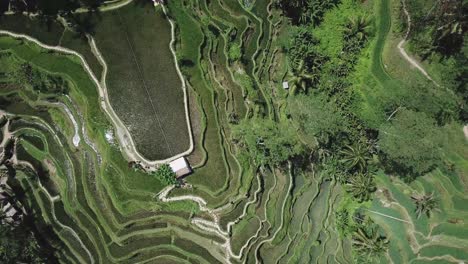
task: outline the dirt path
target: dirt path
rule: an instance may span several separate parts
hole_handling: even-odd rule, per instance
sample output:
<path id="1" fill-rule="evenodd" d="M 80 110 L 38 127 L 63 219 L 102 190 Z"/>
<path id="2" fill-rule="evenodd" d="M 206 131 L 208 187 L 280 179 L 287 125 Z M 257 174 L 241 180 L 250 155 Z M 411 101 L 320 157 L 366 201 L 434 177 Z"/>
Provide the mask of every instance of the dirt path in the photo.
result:
<path id="1" fill-rule="evenodd" d="M 430 76 L 420 64 L 414 59 L 410 56 L 408 55 L 403 46 L 406 42 L 410 32 L 411 28 L 411 18 L 409 13 L 407 10 L 406 5 L 406 1 L 402 0 L 403 10 L 407 18 L 407 22 L 408 26 L 404 39 L 401 40 L 397 46 L 400 53 L 412 66 L 416 68 L 429 80 L 433 82 L 436 86 L 440 87 L 440 85 L 430 77 Z"/>
<path id="2" fill-rule="evenodd" d="M 132 2 L 134 1 L 132 0 L 126 0 L 122 1 L 105 1 L 102 6 L 98 8 L 100 12 L 104 12 L 109 11 L 123 7 L 127 5 Z M 81 7 L 72 12 L 74 13 L 85 13 L 90 12 L 88 8 L 85 8 Z M 13 15 L 17 14 L 16 12 L 12 11 L 9 3 L 9 7 L 7 11 L 2 14 L 6 15 Z M 28 14 L 30 13 L 23 12 L 23 15 L 28 15 L 26 16 L 34 17 L 38 15 L 38 13 Z"/>
<path id="3" fill-rule="evenodd" d="M 123 7 L 132 2 L 134 0 L 127 0 L 123 1 L 108 1 L 103 3 L 106 4 L 106 3 L 109 5 L 99 7 L 99 11 L 102 12 L 109 11 Z M 86 8 L 80 8 L 75 11 L 77 13 L 85 13 L 90 11 Z"/>
<path id="4" fill-rule="evenodd" d="M 78 124 L 68 106 L 61 102 L 56 104 L 62 107 L 68 116 L 72 123 L 74 128 L 74 135 L 72 139 L 72 142 L 75 147 L 78 147 L 81 140 L 81 138 L 79 134 L 79 128 Z"/>
<path id="5" fill-rule="evenodd" d="M 240 250 L 239 254 L 236 254 L 232 251 L 231 240 L 232 227 L 245 217 L 247 214 L 247 210 L 249 206 L 257 202 L 258 195 L 261 190 L 261 186 L 260 177 L 257 177 L 259 188 L 255 191 L 254 198 L 245 204 L 241 215 L 232 221 L 228 222 L 226 230 L 225 232 L 219 222 L 218 212 L 226 208 L 230 205 L 229 203 L 218 208 L 212 209 L 208 207 L 206 201 L 201 197 L 190 195 L 185 195 L 172 197 L 168 197 L 169 194 L 176 186 L 168 186 L 159 193 L 157 195 L 158 200 L 164 202 L 191 201 L 197 203 L 201 211 L 209 214 L 213 220 L 212 221 L 200 218 L 192 218 L 191 223 L 204 231 L 215 234 L 224 240 L 224 244 L 217 244 L 225 253 L 225 259 L 226 263 L 231 263 L 231 259 L 235 259 L 238 260 L 242 258 L 243 252 L 253 238 L 258 237 L 260 229 L 250 237 Z"/>

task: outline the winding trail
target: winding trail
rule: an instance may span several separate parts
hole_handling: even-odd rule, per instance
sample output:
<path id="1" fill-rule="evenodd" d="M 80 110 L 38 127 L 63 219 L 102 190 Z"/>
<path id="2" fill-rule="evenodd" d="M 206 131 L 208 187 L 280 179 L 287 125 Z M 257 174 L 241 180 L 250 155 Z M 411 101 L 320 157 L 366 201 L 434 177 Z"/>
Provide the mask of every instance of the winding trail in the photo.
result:
<path id="1" fill-rule="evenodd" d="M 105 1 L 102 6 L 98 7 L 98 10 L 101 12 L 111 11 L 125 6 L 131 3 L 134 0 L 124 0 L 122 1 L 118 0 L 114 1 L 113 0 L 109 1 Z M 74 13 L 86 13 L 90 12 L 89 8 L 81 7 L 72 12 Z M 7 11 L 2 14 L 7 15 L 14 15 L 18 13 L 13 11 L 12 11 L 10 7 L 10 5 Z M 38 13 L 34 13 L 30 14 L 26 12 L 23 12 L 23 15 L 26 15 L 32 17 L 38 16 Z"/>
<path id="2" fill-rule="evenodd" d="M 190 201 L 197 203 L 201 211 L 207 213 L 212 217 L 213 221 L 200 218 L 195 218 L 190 222 L 204 231 L 215 234 L 224 240 L 223 244 L 216 243 L 216 245 L 225 250 L 225 259 L 226 263 L 231 263 L 231 259 L 241 260 L 243 252 L 252 239 L 256 238 L 259 234 L 259 229 L 256 234 L 252 235 L 242 247 L 238 255 L 232 251 L 231 240 L 231 235 L 232 227 L 247 215 L 247 210 L 250 205 L 256 203 L 258 195 L 261 190 L 261 186 L 260 177 L 257 177 L 259 187 L 255 192 L 253 196 L 254 198 L 245 204 L 241 215 L 234 220 L 227 223 L 227 231 L 223 230 L 219 221 L 218 212 L 226 208 L 229 204 L 214 209 L 208 208 L 205 200 L 201 197 L 190 195 L 185 195 L 173 197 L 168 197 L 169 193 L 176 187 L 172 185 L 167 187 L 157 194 L 158 199 L 163 202 Z"/>
<path id="3" fill-rule="evenodd" d="M 81 138 L 79 134 L 79 128 L 78 124 L 68 106 L 61 102 L 56 104 L 62 107 L 68 116 L 72 123 L 74 128 L 74 135 L 72 139 L 73 145 L 76 147 L 78 147 L 81 140 Z"/>
<path id="4" fill-rule="evenodd" d="M 43 43 L 37 39 L 27 35 L 14 33 L 10 31 L 0 30 L 0 35 L 6 35 L 18 39 L 24 39 L 34 43 L 39 46 L 45 49 L 76 56 L 80 59 L 83 67 L 97 87 L 98 89 L 102 109 L 104 110 L 112 122 L 116 130 L 116 134 L 124 154 L 128 160 L 140 161 L 143 166 L 155 170 L 159 164 L 167 163 L 173 160 L 191 153 L 194 147 L 193 140 L 193 136 L 190 121 L 187 90 L 183 76 L 177 63 L 174 47 L 175 37 L 175 26 L 173 21 L 168 18 L 171 25 L 171 36 L 170 49 L 174 59 L 174 64 L 181 81 L 184 94 L 184 104 L 186 121 L 189 137 L 190 144 L 189 149 L 184 152 L 163 160 L 149 160 L 142 156 L 138 151 L 131 135 L 127 128 L 123 123 L 115 112 L 110 102 L 109 97 L 107 92 L 106 77 L 108 69 L 107 64 L 99 51 L 93 38 L 88 36 L 92 51 L 96 56 L 103 68 L 103 72 L 101 80 L 99 81 L 84 58 L 81 54 L 73 50 L 59 46 L 51 46 Z M 164 6 L 162 6 L 163 10 L 167 18 L 167 12 Z M 131 0 L 124 3 L 128 4 Z"/>
<path id="5" fill-rule="evenodd" d="M 406 6 L 406 1 L 402 0 L 403 10 L 407 18 L 407 22 L 408 26 L 405 36 L 399 43 L 397 47 L 400 53 L 409 63 L 420 71 L 427 79 L 431 81 L 438 87 L 440 87 L 440 85 L 430 77 L 430 76 L 420 64 L 414 59 L 412 57 L 408 55 L 403 46 L 407 41 L 411 28 L 411 18 Z"/>

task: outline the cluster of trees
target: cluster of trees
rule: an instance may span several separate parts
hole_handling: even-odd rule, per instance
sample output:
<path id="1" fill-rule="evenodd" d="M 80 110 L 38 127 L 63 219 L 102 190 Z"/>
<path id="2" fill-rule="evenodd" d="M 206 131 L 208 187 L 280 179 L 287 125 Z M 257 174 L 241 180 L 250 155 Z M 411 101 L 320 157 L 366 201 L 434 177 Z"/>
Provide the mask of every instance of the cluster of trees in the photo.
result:
<path id="1" fill-rule="evenodd" d="M 314 27 L 302 26 L 297 29 L 288 49 L 288 54 L 292 75 L 295 76 L 293 84 L 298 83 L 309 89 L 292 89 L 291 93 L 295 96 L 288 97 L 288 111 L 292 122 L 297 127 L 305 142 L 313 142 L 311 156 L 312 160 L 320 164 L 323 170 L 330 170 L 335 177 L 357 200 L 362 202 L 368 200 L 375 189 L 375 185 L 372 174 L 377 170 L 374 165 L 375 141 L 368 137 L 366 129 L 350 108 L 354 99 L 353 94 L 350 88 L 352 84 L 350 78 L 362 50 L 366 45 L 372 33 L 371 26 L 371 18 L 360 15 L 351 15 L 342 25 L 340 40 L 341 44 L 341 51 L 336 54 L 327 53 L 320 49 L 320 42 L 314 35 Z"/>
<path id="2" fill-rule="evenodd" d="M 67 80 L 60 76 L 44 72 L 34 67 L 29 63 L 20 61 L 12 54 L 8 52 L 0 54 L 0 84 L 2 82 L 16 85 L 22 87 L 26 87 L 28 88 L 44 94 L 66 94 L 69 90 L 69 84 Z"/>
<path id="3" fill-rule="evenodd" d="M 89 34 L 91 35 L 95 33 L 94 27 L 95 29 L 96 19 L 100 17 L 93 14 L 99 13 L 99 8 L 106 0 L 58 0 L 54 1 L 46 0 L 10 0 L 10 11 L 20 14 L 22 13 L 37 14 L 39 19 L 42 23 L 40 24 L 49 29 L 53 23 L 59 23 L 56 21 L 59 16 L 65 18 L 69 25 L 73 28 L 76 33 L 76 37 L 87 41 L 86 35 Z M 78 8 L 86 8 L 89 12 L 85 14 L 75 13 Z M 0 11 L 2 15 L 3 13 L 8 6 L 2 6 Z"/>
<path id="4" fill-rule="evenodd" d="M 16 171 L 10 163 L 4 160 L 0 162 L 6 169 L 2 170 L 0 177 L 10 177 L 7 187 L 3 186 L 4 196 L 9 204 L 13 204 L 18 211 L 27 210 L 27 214 L 23 214 L 18 218 L 11 222 L 11 217 L 7 216 L 1 207 L 5 205 L 5 200 L 0 201 L 0 263 L 10 264 L 23 263 L 39 264 L 40 263 L 58 263 L 54 254 L 56 249 L 50 246 L 59 240 L 53 231 L 41 220 L 41 216 L 28 206 L 22 207 L 27 204 L 24 200 L 24 191 L 18 187 L 17 180 L 12 176 L 16 175 Z M 50 241 L 44 241 L 46 235 Z"/>
<path id="5" fill-rule="evenodd" d="M 364 214 L 361 209 L 354 212 L 351 212 L 345 209 L 343 209 L 336 212 L 336 217 L 337 227 L 340 233 L 347 236 L 349 235 L 354 249 L 356 253 L 355 258 L 356 263 L 378 263 L 380 258 L 388 249 L 389 242 L 382 230 L 378 225 L 374 223 L 372 219 Z"/>
<path id="6" fill-rule="evenodd" d="M 0 262 L 5 264 L 22 263 L 29 263 L 33 264 L 46 263 L 57 263 L 56 259 L 49 253 L 43 250 L 39 245 L 30 228 L 23 224 L 17 227 L 12 227 L 8 225 L 4 225 L 0 224 Z"/>
<path id="7" fill-rule="evenodd" d="M 265 165 L 281 166 L 286 160 L 300 161 L 310 160 L 319 166 L 313 166 L 330 173 L 351 195 L 357 203 L 368 201 L 376 188 L 374 176 L 380 169 L 401 176 L 406 180 L 411 180 L 443 165 L 446 145 L 445 126 L 460 119 L 460 110 L 463 105 L 463 97 L 449 89 L 435 87 L 427 83 L 403 84 L 396 81 L 384 84 L 386 89 L 382 89 L 367 97 L 373 100 L 366 110 L 357 107 L 362 96 L 356 93 L 354 72 L 359 60 L 373 34 L 373 19 L 360 12 L 346 14 L 338 26 L 342 30 L 334 37 L 339 39 L 338 52 L 330 52 L 320 44 L 322 40 L 315 32 L 325 13 L 315 12 L 320 5 L 323 12 L 337 5 L 339 1 L 327 1 L 299 0 L 294 1 L 278 1 L 277 5 L 291 20 L 293 27 L 289 45 L 285 48 L 289 61 L 289 74 L 287 79 L 291 87 L 287 102 L 287 120 L 272 121 L 259 118 L 245 120 L 234 126 L 233 135 L 238 145 L 245 150 L 243 155 L 252 159 L 258 166 Z M 337 214 L 337 222 L 347 229 L 360 258 L 368 261 L 374 255 L 386 250 L 388 242 L 375 225 L 368 221 L 355 221 L 356 215 L 343 210 Z M 437 208 L 437 201 L 433 195 L 417 195 L 412 197 L 415 203 L 417 217 L 428 215 Z M 448 76 L 456 85 L 460 84 L 455 74 Z"/>
<path id="8" fill-rule="evenodd" d="M 250 159 L 258 166 L 270 165 L 277 166 L 281 165 L 287 160 L 302 153 L 304 149 L 303 145 L 299 140 L 295 129 L 291 126 L 285 123 L 278 123 L 268 119 L 256 118 L 243 120 L 233 128 L 233 137 L 238 146 L 246 150 L 247 151 L 241 153 L 242 158 Z"/>
<path id="9" fill-rule="evenodd" d="M 311 24 L 317 26 L 321 22 L 326 11 L 337 5 L 341 1 L 337 0 L 276 0 L 276 6 L 281 9 L 286 16 L 290 18 L 292 23 L 295 25 L 300 25 Z"/>
<path id="10" fill-rule="evenodd" d="M 357 226 L 354 231 L 352 237 L 352 242 L 353 248 L 357 254 L 356 259 L 356 263 L 378 263 L 381 256 L 387 251 L 389 242 L 388 240 L 382 232 L 381 228 L 370 219 L 370 218 L 362 216 L 365 220 L 357 220 Z"/>
<path id="11" fill-rule="evenodd" d="M 45 94 L 64 94 L 68 93 L 69 89 L 69 85 L 67 80 L 60 76 L 51 74 L 45 73 L 35 68 L 28 63 L 21 63 L 19 70 L 13 73 L 14 79 L 22 85 L 26 85 L 39 92 Z"/>
<path id="12" fill-rule="evenodd" d="M 461 52 L 464 46 L 464 37 L 467 31 L 468 25 L 468 2 L 460 0 L 430 1 L 423 1 L 408 1 L 407 5 L 412 18 L 412 30 L 410 32 L 414 50 L 424 58 L 428 58 L 433 52 L 438 52 L 446 56 L 457 55 Z"/>
<path id="13" fill-rule="evenodd" d="M 174 185 L 178 184 L 178 183 L 175 172 L 172 169 L 168 164 L 162 164 L 154 173 L 155 177 L 156 177 L 164 183 L 164 184 L 169 185 Z"/>
<path id="14" fill-rule="evenodd" d="M 290 70 L 288 78 L 291 85 L 290 89 L 293 94 L 299 91 L 307 92 L 307 88 L 315 86 L 318 83 L 321 69 L 327 58 L 318 52 L 317 48 L 318 40 L 313 35 L 310 28 L 302 27 L 296 27 L 290 42 L 288 51 L 289 65 Z"/>
<path id="15" fill-rule="evenodd" d="M 436 69 L 442 73 L 444 86 L 452 90 L 463 99 L 461 103 L 460 119 L 467 123 L 468 119 L 468 90 L 466 86 L 468 73 L 467 65 L 468 63 L 468 52 L 466 40 L 468 25 L 468 2 L 461 0 L 452 0 L 438 1 L 421 0 L 417 1 L 407 1 L 407 6 L 411 16 L 412 25 L 409 37 L 411 50 L 424 59 L 439 66 Z M 406 27 L 406 17 L 402 15 L 401 20 Z"/>
<path id="16" fill-rule="evenodd" d="M 368 166 L 372 158 L 372 152 L 376 147 L 369 146 L 372 141 L 367 138 L 365 128 L 362 123 L 349 109 L 353 99 L 349 88 L 352 84 L 349 77 L 355 66 L 361 50 L 365 47 L 371 33 L 371 20 L 367 17 L 356 15 L 350 15 L 348 20 L 343 21 L 341 32 L 338 37 L 342 43 L 342 50 L 337 54 L 329 54 L 320 49 L 320 41 L 314 34 L 314 30 L 319 23 L 300 24 L 294 28 L 290 43 L 286 50 L 288 55 L 290 72 L 289 80 L 291 87 L 287 110 L 288 120 L 279 122 L 258 118 L 242 121 L 234 127 L 233 135 L 239 146 L 247 150 L 246 154 L 251 157 L 257 165 L 280 165 L 286 160 L 300 156 L 317 161 L 325 167 L 329 167 L 335 169 L 334 175 L 341 175 L 340 180 L 358 200 L 363 201 L 369 199 L 370 194 L 375 188 L 372 175 L 375 166 Z M 323 12 L 337 4 L 337 1 L 330 1 L 326 4 L 315 1 L 287 1 L 278 3 L 281 9 L 291 5 L 296 5 L 312 12 L 318 6 L 324 7 Z"/>

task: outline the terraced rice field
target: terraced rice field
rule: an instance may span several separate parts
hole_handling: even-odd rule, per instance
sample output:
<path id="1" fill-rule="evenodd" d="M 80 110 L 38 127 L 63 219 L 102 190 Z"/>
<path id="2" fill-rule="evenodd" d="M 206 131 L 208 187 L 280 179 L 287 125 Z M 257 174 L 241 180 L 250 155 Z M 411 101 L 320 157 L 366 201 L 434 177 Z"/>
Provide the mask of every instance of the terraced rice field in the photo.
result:
<path id="1" fill-rule="evenodd" d="M 330 171 L 303 170 L 290 161 L 280 168 L 265 165 L 257 166 L 242 158 L 232 140 L 232 126 L 240 120 L 260 116 L 277 120 L 287 120 L 284 105 L 288 95 L 280 85 L 288 71 L 285 52 L 278 43 L 288 36 L 286 19 L 273 7 L 274 1 L 253 1 L 251 9 L 238 1 L 224 0 L 167 1 L 167 14 L 175 23 L 175 49 L 187 89 L 195 149 L 187 157 L 194 167 L 194 173 L 185 179 L 185 187 L 166 186 L 155 176 L 129 167 L 121 146 L 106 139 L 106 133 L 116 128 L 102 107 L 98 86 L 76 56 L 44 48 L 24 39 L 0 35 L 0 61 L 9 59 L 29 64 L 45 76 L 62 76 L 69 87 L 67 94 L 44 95 L 29 87 L 0 87 L 0 114 L 7 119 L 1 131 L 11 133 L 17 138 L 17 157 L 15 185 L 24 191 L 23 204 L 41 217 L 57 247 L 57 258 L 63 263 L 355 263 L 351 238 L 340 233 L 336 225 L 337 212 L 350 203 L 350 196 Z M 24 27 L 0 22 L 0 28 L 33 36 L 43 43 L 63 46 L 81 53 L 100 83 L 106 82 L 112 106 L 134 137 L 138 151 L 150 160 L 164 159 L 185 151 L 189 144 L 182 86 L 169 47 L 171 27 L 161 8 L 154 8 L 150 2 L 136 1 L 112 11 L 103 11 L 94 17 L 96 24 L 93 38 L 108 66 L 107 78 L 103 80 L 103 68 L 88 43 L 74 38 L 72 32 L 62 28 L 55 33 L 35 33 L 36 24 Z M 466 141 L 453 127 L 449 138 L 457 148 L 446 154 L 455 165 L 455 171 L 435 171 L 408 184 L 394 176 L 381 172 L 376 176 L 377 188 L 373 201 L 359 204 L 360 208 L 382 228 L 391 242 L 382 263 L 461 263 L 468 260 L 467 200 L 468 170 Z M 369 10 L 377 10 L 376 31 L 364 59 L 372 62 L 366 73 L 366 82 L 361 87 L 363 112 L 372 102 L 372 92 L 387 88 L 389 81 L 400 81 L 395 73 L 385 67 L 388 38 L 391 33 L 391 10 L 397 1 L 367 1 Z M 432 217 L 416 219 L 410 194 L 433 191 L 441 202 L 441 210 Z M 243 56 L 234 62 L 228 55 L 232 43 L 240 44 Z M 77 134 L 80 140 L 76 145 L 73 136 Z"/>
<path id="2" fill-rule="evenodd" d="M 161 8 L 155 11 L 152 3 L 148 1 L 143 4 L 133 3 L 114 11 L 110 11 L 95 15 L 82 14 L 82 19 L 86 19 L 93 26 L 94 38 L 98 48 L 108 66 L 106 79 L 109 98 L 114 109 L 131 134 L 137 149 L 144 157 L 150 160 L 163 160 L 184 152 L 190 148 L 190 138 L 185 111 L 183 83 L 176 70 L 175 60 L 169 46 L 171 38 L 171 27 Z M 87 40 L 69 29 L 64 28 L 60 23 L 54 22 L 49 26 L 39 19 L 16 15 L 1 17 L 1 29 L 31 36 L 40 40 L 45 44 L 62 46 L 78 52 L 83 55 L 96 76 L 102 78 L 103 68 L 99 61 L 93 53 Z"/>
<path id="3" fill-rule="evenodd" d="M 155 11 L 150 1 L 146 1 L 145 4 L 130 4 L 114 11 L 105 12 L 98 19 L 95 36 L 96 43 L 108 65 L 107 83 L 109 98 L 117 114 L 128 128 L 136 144 L 137 150 L 146 158 L 152 160 L 163 160 L 184 152 L 189 149 L 189 133 L 186 120 L 182 82 L 177 73 L 173 56 L 169 48 L 171 37 L 171 27 L 161 8 Z"/>
<path id="4" fill-rule="evenodd" d="M 41 189 L 35 197 L 41 208 L 56 213 L 48 218 L 59 238 L 73 249 L 70 259 L 87 262 L 93 258 L 95 262 L 122 261 L 127 262 L 150 260 L 163 254 L 173 258 L 212 263 L 217 262 L 254 260 L 256 254 L 260 258 L 267 258 L 271 243 L 280 244 L 285 249 L 274 258 L 288 260 L 293 253 L 287 248 L 297 248 L 288 237 L 297 235 L 297 224 L 291 225 L 287 219 L 274 212 L 281 211 L 292 217 L 287 208 L 293 204 L 292 197 L 300 194 L 301 190 L 291 180 L 294 172 L 262 171 L 257 174 L 234 158 L 232 149 L 226 141 L 229 131 L 226 126 L 228 113 L 233 112 L 242 117 L 251 109 L 245 102 L 241 86 L 236 80 L 223 51 L 227 38 L 211 39 L 203 45 L 197 65 L 208 59 L 217 62 L 199 70 L 191 69 L 189 81 L 193 88 L 205 126 L 196 150 L 205 154 L 205 160 L 187 181 L 199 187 L 192 190 L 174 189 L 174 195 L 191 194 L 204 196 L 210 208 L 216 208 L 231 199 L 232 205 L 216 214 L 222 230 L 232 230 L 232 237 L 227 239 L 232 242 L 232 257 L 226 256 L 226 248 L 217 244 L 226 242 L 226 237 L 195 227 L 190 219 L 207 218 L 207 221 L 216 221 L 211 213 L 205 213 L 188 201 L 161 203 L 154 197 L 163 187 L 151 176 L 129 171 L 117 148 L 104 141 L 104 132 L 110 126 L 100 111 L 96 101 L 85 98 L 96 98 L 96 92 L 92 84 L 84 78 L 85 73 L 74 63 L 65 68 L 58 67 L 72 58 L 57 54 L 37 56 L 41 49 L 2 37 L 2 48 L 13 50 L 16 55 L 49 71 L 67 74 L 73 80 L 79 80 L 70 95 L 74 103 L 67 103 L 82 127 L 84 119 L 88 121 L 80 133 L 82 140 L 78 152 L 66 151 L 63 161 L 56 161 L 52 154 L 46 151 L 42 154 L 54 161 L 61 184 L 60 203 L 52 203 L 48 197 L 49 190 Z M 239 21 L 255 18 L 247 12 L 242 19 L 242 7 L 231 4 L 231 8 L 223 8 L 224 12 L 238 17 Z M 313 192 L 323 201 L 333 185 L 323 182 L 323 194 L 319 195 L 322 189 L 314 188 Z M 327 208 L 313 208 L 314 199 L 305 208 L 304 217 L 308 218 L 308 212 L 322 209 L 324 213 L 321 217 L 328 217 Z M 181 56 L 188 56 L 181 45 L 194 39 L 182 39 L 177 43 Z M 339 242 L 331 240 L 318 247 L 316 255 L 323 251 L 323 246 Z M 252 53 L 259 49 L 257 41 L 251 40 Z M 310 236 L 308 246 L 319 237 L 317 233 Z M 47 144 L 59 144 L 49 134 Z M 267 237 L 269 233 L 278 233 L 274 240 Z M 59 119 L 68 120 L 67 115 L 62 111 Z M 218 12 L 205 6 L 207 14 Z M 176 13 L 182 19 L 197 20 Z M 288 194 L 285 186 L 289 186 L 293 194 Z M 153 225 L 154 221 L 161 221 L 162 225 Z M 248 200 L 240 199 L 244 194 L 248 196 Z M 227 90 L 224 86 L 229 85 L 234 88 Z M 247 28 L 239 28 L 239 34 Z M 213 170 L 220 174 L 212 176 Z M 29 144 L 29 152 L 34 148 Z M 71 144 L 65 140 L 62 144 Z M 228 26 L 221 24 L 215 27 Z M 195 244 L 201 245 L 198 250 Z"/>

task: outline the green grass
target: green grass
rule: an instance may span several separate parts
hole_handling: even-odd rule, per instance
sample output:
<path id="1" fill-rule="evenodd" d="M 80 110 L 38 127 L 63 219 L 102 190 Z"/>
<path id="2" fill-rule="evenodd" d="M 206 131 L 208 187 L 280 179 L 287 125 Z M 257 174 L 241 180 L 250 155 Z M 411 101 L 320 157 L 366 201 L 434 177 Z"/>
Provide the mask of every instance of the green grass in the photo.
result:
<path id="1" fill-rule="evenodd" d="M 384 68 L 384 64 L 382 60 L 382 55 L 386 41 L 388 35 L 391 28 L 392 21 L 390 9 L 390 0 L 384 0 L 382 1 L 376 1 L 375 4 L 377 16 L 376 14 L 377 25 L 376 42 L 375 41 L 372 57 L 371 72 L 382 85 L 392 80 L 392 79 L 389 75 Z"/>

